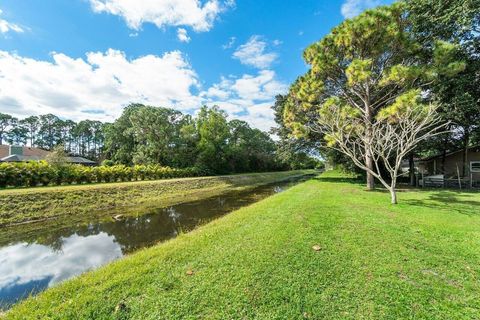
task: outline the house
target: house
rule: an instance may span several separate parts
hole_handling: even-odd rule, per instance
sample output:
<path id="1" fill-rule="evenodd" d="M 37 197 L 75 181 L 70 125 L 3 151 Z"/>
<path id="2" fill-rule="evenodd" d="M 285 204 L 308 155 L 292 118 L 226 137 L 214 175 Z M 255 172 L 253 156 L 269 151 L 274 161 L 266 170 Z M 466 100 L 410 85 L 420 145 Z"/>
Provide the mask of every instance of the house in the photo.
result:
<path id="1" fill-rule="evenodd" d="M 433 185 L 454 186 L 475 186 L 480 185 L 480 146 L 474 146 L 467 149 L 465 154 L 464 149 L 449 152 L 448 153 L 417 160 L 416 166 L 419 172 L 423 177 L 421 185 L 427 185 L 430 181 Z M 465 169 L 464 166 L 464 158 L 465 160 Z"/>
<path id="2" fill-rule="evenodd" d="M 32 147 L 20 146 L 0 145 L 0 162 L 15 162 L 34 161 L 38 161 L 45 160 L 50 153 L 51 152 L 38 148 Z M 87 166 L 93 166 L 97 165 L 97 163 L 88 159 L 81 157 L 67 157 L 67 163 L 86 165 Z"/>

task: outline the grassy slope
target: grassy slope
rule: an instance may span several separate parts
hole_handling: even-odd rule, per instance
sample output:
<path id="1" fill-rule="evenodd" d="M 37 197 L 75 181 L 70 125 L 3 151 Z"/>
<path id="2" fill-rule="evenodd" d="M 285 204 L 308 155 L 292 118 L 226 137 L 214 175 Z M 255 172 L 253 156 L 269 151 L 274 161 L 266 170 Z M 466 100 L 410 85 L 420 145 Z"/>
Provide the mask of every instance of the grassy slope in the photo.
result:
<path id="1" fill-rule="evenodd" d="M 390 206 L 388 193 L 363 191 L 362 186 L 327 176 L 310 181 L 226 216 L 169 242 L 139 252 L 96 271 L 67 282 L 19 305 L 6 315 L 13 319 L 127 319 L 254 319 L 321 319 L 478 319 L 480 312 L 480 194 L 445 191 L 404 192 L 399 195 L 400 205 Z M 318 253 L 311 249 L 317 243 L 323 248 Z M 186 275 L 187 270 L 193 270 L 193 275 Z"/>
<path id="2" fill-rule="evenodd" d="M 300 171 L 261 173 L 212 177 L 175 179 L 152 181 L 131 182 L 87 185 L 0 190 L 0 226 L 5 225 L 37 220 L 65 215 L 79 215 L 90 212 L 129 206 L 134 207 L 151 205 L 170 205 L 187 200 L 189 201 L 207 197 L 222 193 L 233 188 L 251 186 L 273 182 L 291 176 L 313 171 Z"/>

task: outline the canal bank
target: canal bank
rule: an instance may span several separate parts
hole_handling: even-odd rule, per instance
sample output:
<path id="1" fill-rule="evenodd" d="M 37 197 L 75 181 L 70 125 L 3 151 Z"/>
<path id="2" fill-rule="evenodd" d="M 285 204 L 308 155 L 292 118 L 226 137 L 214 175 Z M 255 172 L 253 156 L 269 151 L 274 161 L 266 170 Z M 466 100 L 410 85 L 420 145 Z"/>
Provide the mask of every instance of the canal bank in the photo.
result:
<path id="1" fill-rule="evenodd" d="M 156 207 L 173 205 L 179 203 L 203 199 L 231 191 L 254 187 L 313 172 L 308 170 L 261 173 L 209 177 L 174 179 L 152 181 L 130 182 L 88 185 L 0 190 L 0 227 L 11 225 L 38 221 L 67 216 L 80 216 L 86 214 L 102 213 L 106 210 L 136 208 L 141 207 L 141 212 L 150 207 Z"/>

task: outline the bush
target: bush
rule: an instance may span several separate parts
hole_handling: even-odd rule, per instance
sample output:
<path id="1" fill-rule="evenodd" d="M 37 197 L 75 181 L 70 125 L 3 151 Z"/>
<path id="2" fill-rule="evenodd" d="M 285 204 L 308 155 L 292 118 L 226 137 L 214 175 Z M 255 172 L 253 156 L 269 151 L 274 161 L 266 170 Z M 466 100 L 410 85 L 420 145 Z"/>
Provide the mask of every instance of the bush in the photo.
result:
<path id="1" fill-rule="evenodd" d="M 13 187 L 30 187 L 51 185 L 76 184 L 111 182 L 139 180 L 149 180 L 201 176 L 205 173 L 197 168 L 178 169 L 157 165 L 137 165 L 133 167 L 129 167 L 122 165 L 91 167 L 70 164 L 59 166 L 54 164 L 50 164 L 44 161 L 36 162 L 0 163 L 0 188 Z"/>
<path id="2" fill-rule="evenodd" d="M 110 167 L 115 165 L 114 161 L 109 159 L 105 159 L 107 160 L 103 160 L 101 164 L 103 165 L 101 166 L 106 166 Z"/>

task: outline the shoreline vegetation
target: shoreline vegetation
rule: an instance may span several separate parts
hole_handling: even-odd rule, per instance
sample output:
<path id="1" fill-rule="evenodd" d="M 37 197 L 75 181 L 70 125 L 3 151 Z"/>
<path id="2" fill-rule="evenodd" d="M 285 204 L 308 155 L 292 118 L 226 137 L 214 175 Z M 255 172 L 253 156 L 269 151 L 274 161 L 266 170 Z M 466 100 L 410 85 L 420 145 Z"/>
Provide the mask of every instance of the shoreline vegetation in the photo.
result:
<path id="1" fill-rule="evenodd" d="M 46 220 L 62 216 L 72 216 L 104 211 L 122 209 L 128 210 L 137 207 L 143 208 L 173 205 L 181 202 L 198 200 L 217 195 L 227 191 L 253 187 L 286 179 L 295 176 L 314 173 L 314 170 L 299 170 L 295 171 L 240 174 L 233 175 L 141 181 L 104 183 L 99 184 L 55 186 L 0 190 L 0 227 Z"/>
<path id="2" fill-rule="evenodd" d="M 225 216 L 169 241 L 140 251 L 92 272 L 87 273 L 52 288 L 15 306 L 3 316 L 7 319 L 170 319 L 197 318 L 220 319 L 357 319 L 402 318 L 475 319 L 480 311 L 480 214 L 480 194 L 443 190 L 408 190 L 400 194 L 402 202 L 394 208 L 384 200 L 384 191 L 367 191 L 356 181 L 336 172 L 328 172 L 287 190 Z"/>

